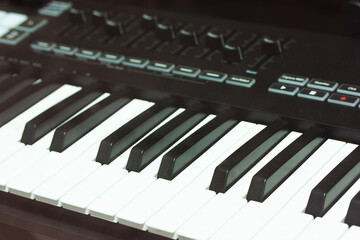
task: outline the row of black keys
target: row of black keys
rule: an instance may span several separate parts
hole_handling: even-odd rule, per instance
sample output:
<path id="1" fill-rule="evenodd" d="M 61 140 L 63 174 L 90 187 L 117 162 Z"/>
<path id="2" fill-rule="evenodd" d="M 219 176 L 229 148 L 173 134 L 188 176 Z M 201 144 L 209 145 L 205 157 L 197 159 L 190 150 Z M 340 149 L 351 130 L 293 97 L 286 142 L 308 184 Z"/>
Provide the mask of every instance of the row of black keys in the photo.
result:
<path id="1" fill-rule="evenodd" d="M 62 152 L 118 110 L 132 100 L 126 96 L 126 91 L 118 91 L 88 109 L 62 125 L 61 124 L 99 97 L 102 93 L 98 84 L 94 83 L 53 106 L 28 122 L 25 127 L 21 141 L 25 144 L 31 145 L 51 131 L 56 128 L 50 148 L 51 151 Z M 262 202 L 273 192 L 298 168 L 302 165 L 311 154 L 319 148 L 326 139 L 325 133 L 321 128 L 314 126 L 304 133 L 254 175 L 246 199 Z M 232 186 L 254 166 L 283 139 L 290 133 L 289 124 L 282 120 L 277 120 L 268 126 L 227 158 L 216 168 L 209 189 L 218 192 L 225 192 Z M 170 180 L 174 178 L 237 124 L 239 116 L 235 110 L 227 109 L 165 154 L 159 168 L 158 177 Z M 126 170 L 140 172 L 154 160 L 194 127 L 207 117 L 207 104 L 197 102 L 132 147 Z M 157 103 L 152 107 L 138 115 L 106 138 L 101 142 L 96 161 L 107 165 L 137 142 L 168 117 L 177 110 L 174 99 L 168 98 Z M 0 64 L 0 70 L 6 73 L 1 75 L 0 92 L 0 112 L 1 126 L 62 85 L 53 81 L 44 81 L 34 84 L 34 80 L 30 81 L 36 72 L 32 69 L 27 69 L 6 79 L 7 64 Z M 348 156 L 313 189 L 305 212 L 315 216 L 323 216 L 336 202 L 360 177 L 360 146 Z M 347 220 L 347 224 L 360 226 L 360 214 L 359 193 L 352 201 Z"/>

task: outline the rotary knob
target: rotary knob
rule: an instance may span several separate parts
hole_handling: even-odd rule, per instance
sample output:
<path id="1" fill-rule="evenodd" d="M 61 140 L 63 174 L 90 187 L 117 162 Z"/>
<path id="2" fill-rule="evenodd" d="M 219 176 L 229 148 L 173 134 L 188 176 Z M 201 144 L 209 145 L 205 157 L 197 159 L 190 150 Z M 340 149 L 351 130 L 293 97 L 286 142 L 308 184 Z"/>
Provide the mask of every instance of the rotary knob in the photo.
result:
<path id="1" fill-rule="evenodd" d="M 239 62 L 243 60 L 243 55 L 241 47 L 235 42 L 229 42 L 225 44 L 223 50 L 223 59 L 229 62 Z"/>
<path id="2" fill-rule="evenodd" d="M 262 52 L 267 55 L 275 56 L 279 55 L 283 52 L 283 48 L 280 40 L 278 39 L 272 39 L 268 37 L 264 37 L 261 44 Z"/>
<path id="3" fill-rule="evenodd" d="M 79 9 L 75 8 L 71 8 L 69 11 L 68 16 L 70 21 L 75 24 L 84 24 L 88 22 L 88 19 L 84 10 Z"/>
<path id="4" fill-rule="evenodd" d="M 223 48 L 224 44 L 224 35 L 218 30 L 213 30 L 209 32 L 208 32 L 206 36 L 206 44 L 208 48 L 216 50 L 215 49 L 221 50 Z"/>
<path id="5" fill-rule="evenodd" d="M 155 31 L 157 27 L 158 23 L 158 21 L 157 16 L 153 16 L 148 14 L 143 14 L 142 17 L 142 24 L 143 28 L 147 29 L 145 30 Z"/>
<path id="6" fill-rule="evenodd" d="M 184 28 L 179 31 L 179 39 L 181 44 L 187 46 L 195 46 L 199 45 L 198 36 L 198 35 L 194 27 L 190 26 Z"/>

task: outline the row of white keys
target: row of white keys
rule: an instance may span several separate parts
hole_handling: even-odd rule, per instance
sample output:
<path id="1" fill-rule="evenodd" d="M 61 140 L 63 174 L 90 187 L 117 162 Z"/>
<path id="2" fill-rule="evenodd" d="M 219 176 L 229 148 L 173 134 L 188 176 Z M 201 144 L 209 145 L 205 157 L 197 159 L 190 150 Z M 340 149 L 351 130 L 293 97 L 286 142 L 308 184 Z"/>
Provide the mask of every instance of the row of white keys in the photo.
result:
<path id="1" fill-rule="evenodd" d="M 350 144 L 345 144 L 338 152 L 326 165 L 319 168 L 320 170 L 297 192 L 295 196 L 290 199 L 290 200 L 277 216 L 272 219 L 270 223 L 269 223 L 256 235 L 255 239 L 264 239 L 264 237 L 274 238 L 287 240 L 295 237 L 305 228 L 313 221 L 313 217 L 310 215 L 304 213 L 306 205 L 310 195 L 311 191 L 316 185 L 324 177 L 339 163 L 356 148 L 356 145 Z M 289 228 L 283 228 L 286 224 Z M 319 160 L 323 160 L 320 157 Z"/>
<path id="2" fill-rule="evenodd" d="M 112 185 L 116 183 L 121 179 L 128 174 L 128 171 L 124 169 L 130 154 L 131 147 L 128 149 L 108 165 L 104 165 L 98 169 L 92 174 L 87 178 L 76 186 L 70 191 L 63 196 L 60 200 L 63 207 L 68 209 L 82 213 L 87 214 L 89 213 L 88 206 L 98 197 L 103 194 L 103 198 L 100 198 L 99 203 L 103 199 L 107 199 L 106 195 L 112 196 L 113 202 L 108 202 L 103 204 L 108 205 L 120 201 L 124 198 L 123 194 L 118 194 L 119 192 L 116 187 L 112 187 L 114 193 L 111 193 L 111 191 L 106 192 Z M 176 111 L 137 142 L 141 141 L 159 128 L 185 110 L 183 109 L 179 109 Z M 117 210 L 110 214 L 114 219 Z M 119 200 L 116 199 L 117 196 Z M 133 144 L 136 145 L 137 143 Z M 102 193 L 107 192 L 104 194 Z M 100 210 L 97 211 L 101 212 Z"/>
<path id="3" fill-rule="evenodd" d="M 249 187 L 252 176 L 276 155 L 297 138 L 301 133 L 292 132 L 271 151 L 256 165 L 226 192 L 225 194 L 219 193 L 212 199 L 183 225 L 177 232 L 180 239 L 207 239 L 227 220 L 244 206 L 247 202 L 244 197 Z"/>
<path id="4" fill-rule="evenodd" d="M 145 224 L 147 220 L 170 200 L 190 183 L 198 176 L 210 165 L 219 158 L 229 146 L 229 142 L 227 142 L 227 148 L 225 149 L 220 149 L 215 147 L 214 146 L 197 159 L 194 163 L 189 166 L 175 178 L 171 181 L 159 179 L 142 193 L 134 199 L 126 206 L 119 211 L 116 215 L 120 223 L 144 230 L 148 227 Z M 236 135 L 240 138 L 245 132 L 248 132 L 253 124 L 249 123 L 240 123 L 240 128 L 237 128 L 241 134 Z M 214 147 L 217 151 L 218 152 L 213 151 Z"/>
<path id="5" fill-rule="evenodd" d="M 118 126 L 126 122 L 135 116 L 140 112 L 150 107 L 151 103 L 139 100 L 133 100 L 89 133 L 63 152 L 62 153 L 52 152 L 50 153 L 39 161 L 25 169 L 18 175 L 11 180 L 7 185 L 10 192 L 29 198 L 34 199 L 33 190 L 62 168 L 71 162 L 76 160 L 84 152 L 97 142 L 116 126 Z"/>
<path id="6" fill-rule="evenodd" d="M 0 136 L 7 136 L 6 138 L 2 138 L 0 146 L 1 152 L 0 163 L 5 160 L 10 156 L 15 153 L 19 151 L 26 146 L 22 143 L 20 141 L 25 124 L 30 120 L 47 109 L 63 100 L 81 89 L 82 88 L 68 85 L 64 85 L 55 91 L 15 118 L 0 128 Z"/>
<path id="7" fill-rule="evenodd" d="M 202 126 L 212 119 L 214 117 L 213 115 L 206 118 L 191 131 L 184 136 L 165 152 L 158 157 L 148 166 L 138 173 L 136 172 L 131 172 L 122 179 L 116 183 L 106 192 L 92 203 L 88 208 L 88 210 L 92 216 L 115 222 L 117 221 L 116 214 L 117 212 L 139 194 L 144 191 L 156 181 L 156 175 L 163 156 L 168 151 L 173 147 Z"/>
<path id="8" fill-rule="evenodd" d="M 255 125 L 247 122 L 242 122 L 226 135 L 216 144 L 197 159 L 194 163 L 189 166 L 181 173 L 177 177 L 171 181 L 160 179 L 143 193 L 136 198 L 124 208 L 118 212 L 117 216 L 120 223 L 126 224 L 135 227 L 145 230 L 148 227 L 147 222 L 151 217 L 168 203 L 172 198 L 181 193 L 182 189 L 190 185 L 194 184 L 196 178 L 204 172 L 212 172 L 209 166 L 213 169 L 224 159 L 223 154 L 228 150 L 230 141 L 227 141 L 226 147 L 224 147 L 224 140 L 230 136 L 235 132 L 239 133 L 236 135 L 237 139 L 232 143 L 238 143 L 240 138 L 243 138 L 244 134 L 248 133 L 251 128 Z M 206 198 L 214 194 L 215 193 L 203 192 L 202 199 L 206 202 Z M 253 136 L 249 136 L 242 142 L 245 142 Z M 263 127 L 262 126 L 258 128 L 259 132 Z"/>
<path id="9" fill-rule="evenodd" d="M 360 188 L 360 180 L 358 180 L 334 205 L 322 218 L 317 218 L 313 221 L 306 228 L 298 237 L 298 239 L 310 239 L 307 237 L 312 236 L 316 239 L 315 237 L 320 238 L 329 239 L 339 239 L 348 229 L 348 225 L 343 222 L 350 204 L 352 198 L 359 192 Z"/>
<path id="10" fill-rule="evenodd" d="M 59 206 L 61 206 L 60 198 L 73 187 L 78 183 L 97 169 L 101 167 L 100 163 L 94 161 L 100 145 L 102 139 L 116 130 L 119 126 L 110 124 L 103 127 L 103 130 L 101 132 L 101 136 L 97 135 L 92 137 L 95 137 L 99 140 L 92 146 L 80 157 L 75 162 L 68 165 L 63 169 L 57 173 L 44 183 L 33 191 L 36 199 L 44 202 Z M 123 124 L 126 124 L 126 120 Z"/>
<path id="11" fill-rule="evenodd" d="M 280 186 L 262 203 L 251 201 L 246 204 L 246 206 L 233 216 L 211 239 L 237 239 L 240 234 L 241 234 L 242 239 L 251 239 L 257 232 L 261 230 L 264 225 L 271 220 L 271 219 L 289 200 L 315 173 L 344 146 L 345 143 L 333 140 L 328 140 L 304 163 Z"/>
<path id="12" fill-rule="evenodd" d="M 185 190 L 180 193 L 150 219 L 146 224 L 150 232 L 153 232 L 171 238 L 177 238 L 178 234 L 176 232 L 178 228 L 198 210 L 208 202 L 212 200 L 215 196 L 215 192 L 208 190 L 215 168 L 234 151 L 226 153 L 222 156 L 208 168 L 189 184 Z M 263 125 L 258 125 L 249 134 L 250 138 L 263 129 Z M 186 211 L 182 210 L 186 208 Z"/>

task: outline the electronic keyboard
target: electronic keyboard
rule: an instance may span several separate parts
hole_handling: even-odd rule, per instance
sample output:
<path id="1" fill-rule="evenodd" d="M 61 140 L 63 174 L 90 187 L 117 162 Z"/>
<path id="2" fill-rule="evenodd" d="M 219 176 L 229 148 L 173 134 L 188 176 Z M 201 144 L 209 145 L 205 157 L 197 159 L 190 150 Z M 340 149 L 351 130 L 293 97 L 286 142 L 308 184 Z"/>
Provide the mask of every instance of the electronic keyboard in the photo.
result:
<path id="1" fill-rule="evenodd" d="M 35 8 L 0 3 L 0 153 L 0 222 L 51 237 L 65 239 L 346 239 L 360 239 L 360 110 L 360 43 L 358 39 L 277 28 L 268 26 L 97 2 L 79 1 L 49 1 Z"/>

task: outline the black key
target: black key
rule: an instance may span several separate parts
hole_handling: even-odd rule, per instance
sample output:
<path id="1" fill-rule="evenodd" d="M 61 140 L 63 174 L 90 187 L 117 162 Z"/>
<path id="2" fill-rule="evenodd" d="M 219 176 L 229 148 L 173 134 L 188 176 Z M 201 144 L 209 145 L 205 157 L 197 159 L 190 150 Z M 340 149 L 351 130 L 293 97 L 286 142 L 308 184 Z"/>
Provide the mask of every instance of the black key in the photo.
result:
<path id="1" fill-rule="evenodd" d="M 61 84 L 56 82 L 60 77 L 54 76 L 50 79 L 55 81 L 47 81 L 43 83 L 29 86 L 8 99 L 0 104 L 0 127 L 2 126 L 26 110 L 41 100 L 45 97 L 53 92 L 61 86 Z"/>
<path id="2" fill-rule="evenodd" d="M 37 70 L 33 68 L 29 67 L 24 69 L 20 72 L 20 73 L 12 75 L 11 77 L 4 81 L 2 83 L 0 86 L 0 95 L 3 95 L 7 93 L 5 92 L 11 91 L 16 85 L 20 84 L 25 81 L 26 82 L 27 82 L 36 75 L 36 74 L 38 70 Z"/>
<path id="3" fill-rule="evenodd" d="M 216 168 L 210 185 L 210 189 L 218 193 L 220 192 L 224 193 L 255 165 L 257 163 L 274 147 L 284 138 L 288 135 L 289 131 L 285 128 L 288 126 L 287 122 L 281 120 L 277 120 L 272 124 L 268 126 L 263 130 L 247 142 L 232 154 L 219 165 Z"/>
<path id="4" fill-rule="evenodd" d="M 354 225 L 360 227 L 360 190 L 351 201 L 348 211 L 345 218 L 345 223 L 346 223 L 350 226 Z"/>
<path id="5" fill-rule="evenodd" d="M 25 127 L 22 137 L 21 142 L 25 144 L 32 144 L 48 133 L 53 129 L 62 123 L 75 114 L 102 94 L 100 91 L 96 91 L 97 85 L 95 84 L 84 88 L 80 91 L 67 98 L 59 103 L 53 106 L 42 113 L 28 122 Z"/>
<path id="6" fill-rule="evenodd" d="M 305 162 L 308 157 L 314 153 L 322 144 L 325 141 L 323 128 L 313 127 L 303 134 L 280 153 L 253 176 L 247 196 L 248 201 L 252 200 L 262 202 L 284 182 L 291 174 Z"/>
<path id="7" fill-rule="evenodd" d="M 191 135 L 167 153 L 164 156 L 161 163 L 158 174 L 158 178 L 163 178 L 168 180 L 172 180 L 188 166 L 192 163 L 201 155 L 236 125 L 239 121 L 232 119 L 235 115 L 235 111 L 229 110 L 228 112 L 224 112 Z"/>
<path id="8" fill-rule="evenodd" d="M 313 215 L 315 217 L 322 217 L 339 199 L 360 177 L 360 147 L 358 147 L 350 154 L 329 173 L 311 192 L 309 200 L 306 207 L 305 213 Z"/>
<path id="9" fill-rule="evenodd" d="M 139 172 L 143 169 L 159 156 L 162 153 L 193 128 L 204 119 L 208 115 L 202 112 L 207 108 L 202 104 L 195 104 L 157 130 L 142 141 L 132 148 L 126 168 L 129 171 L 134 171 Z"/>
<path id="10" fill-rule="evenodd" d="M 130 98 L 121 98 L 121 94 L 123 97 L 125 93 L 112 95 L 91 107 L 68 122 L 56 129 L 50 148 L 50 151 L 62 152 L 101 123 L 129 102 L 130 102 Z"/>
<path id="11" fill-rule="evenodd" d="M 108 164 L 138 141 L 173 113 L 175 112 L 177 108 L 169 106 L 173 101 L 168 99 L 156 104 L 139 115 L 118 129 L 102 141 L 96 158 L 96 161 L 104 164 Z"/>
<path id="12" fill-rule="evenodd" d="M 15 95 L 19 97 L 18 93 L 23 90 L 27 87 L 31 85 L 41 84 L 40 83 L 44 80 L 40 79 L 31 78 L 27 78 L 22 81 L 19 81 L 18 83 L 8 87 L 4 92 L 0 92 L 0 102 L 2 102 L 9 98 L 10 97 L 15 96 Z"/>
<path id="13" fill-rule="evenodd" d="M 0 62 L 0 74 L 7 72 L 10 68 L 11 70 L 11 67 L 9 63 L 5 62 Z"/>

